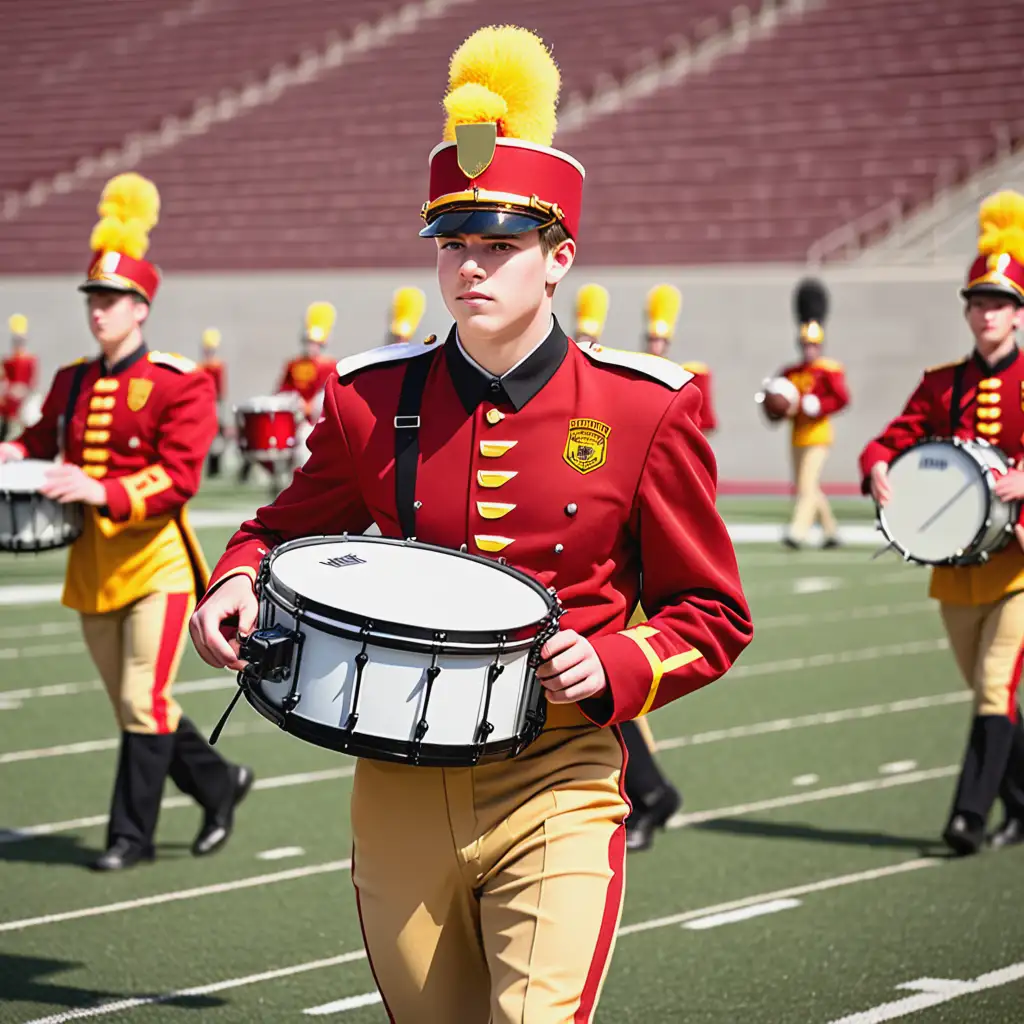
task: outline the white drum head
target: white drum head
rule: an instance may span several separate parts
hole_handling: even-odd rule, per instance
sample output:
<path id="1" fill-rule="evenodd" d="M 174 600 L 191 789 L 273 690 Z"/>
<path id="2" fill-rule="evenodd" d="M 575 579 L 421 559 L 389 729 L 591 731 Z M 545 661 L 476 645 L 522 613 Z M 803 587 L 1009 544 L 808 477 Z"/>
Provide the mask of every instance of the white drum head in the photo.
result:
<path id="1" fill-rule="evenodd" d="M 14 461 L 0 464 L 0 491 L 15 493 L 38 493 L 43 485 L 46 472 L 54 467 L 55 463 L 42 460 L 27 459 L 20 461 Z"/>
<path id="2" fill-rule="evenodd" d="M 318 604 L 377 622 L 390 622 L 430 631 L 511 633 L 543 620 L 552 609 L 544 594 L 492 562 L 465 557 L 442 549 L 383 542 L 354 537 L 304 544 L 274 554 L 270 576 L 289 590 Z"/>
<path id="3" fill-rule="evenodd" d="M 984 525 L 989 513 L 989 491 L 983 478 L 981 466 L 961 447 L 941 442 L 928 442 L 916 446 L 893 461 L 888 475 L 893 497 L 881 510 L 882 522 L 890 537 L 913 558 L 930 563 L 941 562 L 968 548 Z"/>
<path id="4" fill-rule="evenodd" d="M 287 392 L 272 396 L 259 396 L 238 404 L 235 408 L 237 412 L 246 413 L 260 413 L 280 411 L 295 411 L 298 407 L 298 396 L 294 393 Z"/>

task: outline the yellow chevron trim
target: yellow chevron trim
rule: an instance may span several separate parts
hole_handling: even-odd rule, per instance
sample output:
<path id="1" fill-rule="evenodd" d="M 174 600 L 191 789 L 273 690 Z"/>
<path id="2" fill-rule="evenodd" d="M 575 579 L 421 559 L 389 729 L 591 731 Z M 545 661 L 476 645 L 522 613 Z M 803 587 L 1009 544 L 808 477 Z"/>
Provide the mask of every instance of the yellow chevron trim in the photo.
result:
<path id="1" fill-rule="evenodd" d="M 492 535 L 475 535 L 474 540 L 478 548 L 483 551 L 490 552 L 499 552 L 514 542 L 514 538 Z"/>
<path id="2" fill-rule="evenodd" d="M 483 457 L 488 458 L 498 458 L 504 455 L 516 445 L 519 441 L 489 441 L 481 440 L 480 445 L 480 452 Z"/>
<path id="3" fill-rule="evenodd" d="M 99 378 L 94 382 L 93 391 L 99 393 L 111 393 L 117 391 L 120 385 L 116 378 Z"/>
<path id="4" fill-rule="evenodd" d="M 503 517 L 513 510 L 517 506 L 514 504 L 477 501 L 477 509 L 480 516 L 486 519 L 499 519 Z"/>
<path id="5" fill-rule="evenodd" d="M 482 488 L 494 489 L 502 487 L 512 479 L 518 475 L 518 471 L 510 471 L 506 472 L 498 471 L 477 470 L 477 482 Z"/>

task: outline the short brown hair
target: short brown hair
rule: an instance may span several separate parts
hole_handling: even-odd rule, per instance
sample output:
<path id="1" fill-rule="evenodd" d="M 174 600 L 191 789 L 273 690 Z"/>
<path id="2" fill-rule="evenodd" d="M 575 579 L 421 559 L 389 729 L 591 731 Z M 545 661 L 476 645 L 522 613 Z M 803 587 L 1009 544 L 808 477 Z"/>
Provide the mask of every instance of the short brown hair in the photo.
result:
<path id="1" fill-rule="evenodd" d="M 546 255 L 555 250 L 563 243 L 571 238 L 563 223 L 557 220 L 539 230 L 539 239 L 542 252 Z"/>

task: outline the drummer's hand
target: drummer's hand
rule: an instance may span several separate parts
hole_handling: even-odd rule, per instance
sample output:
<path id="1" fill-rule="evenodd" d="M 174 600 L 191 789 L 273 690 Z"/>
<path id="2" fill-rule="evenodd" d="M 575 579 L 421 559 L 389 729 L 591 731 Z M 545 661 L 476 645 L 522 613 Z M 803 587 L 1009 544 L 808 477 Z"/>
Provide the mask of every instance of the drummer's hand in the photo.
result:
<path id="1" fill-rule="evenodd" d="M 61 463 L 46 471 L 44 483 L 40 489 L 40 494 L 63 503 L 79 502 L 95 506 L 107 505 L 107 497 L 105 489 L 99 481 L 85 474 L 81 467 L 67 463 Z"/>
<path id="2" fill-rule="evenodd" d="M 873 465 L 870 472 L 870 489 L 872 497 L 881 505 L 885 505 L 891 497 L 891 488 L 887 478 L 888 472 L 888 467 L 886 463 L 880 461 Z"/>
<path id="3" fill-rule="evenodd" d="M 1024 499 L 1024 471 L 1012 467 L 1004 474 L 997 477 L 994 486 L 994 492 L 1002 501 L 1011 501 Z"/>
<path id="4" fill-rule="evenodd" d="M 542 662 L 536 674 L 547 691 L 547 700 L 552 703 L 571 703 L 596 696 L 606 690 L 607 682 L 604 668 L 590 641 L 571 630 L 559 631 L 541 647 Z"/>
<path id="5" fill-rule="evenodd" d="M 208 664 L 214 667 L 241 671 L 247 663 L 239 659 L 240 639 L 248 636 L 254 629 L 259 604 L 248 576 L 238 575 L 228 579 L 217 587 L 192 615 L 189 625 L 190 634 L 197 653 Z M 235 615 L 239 618 L 237 628 L 223 626 L 224 621 Z"/>
<path id="6" fill-rule="evenodd" d="M 7 462 L 19 461 L 24 459 L 24 454 L 20 446 L 9 442 L 2 442 L 0 445 L 0 464 Z"/>

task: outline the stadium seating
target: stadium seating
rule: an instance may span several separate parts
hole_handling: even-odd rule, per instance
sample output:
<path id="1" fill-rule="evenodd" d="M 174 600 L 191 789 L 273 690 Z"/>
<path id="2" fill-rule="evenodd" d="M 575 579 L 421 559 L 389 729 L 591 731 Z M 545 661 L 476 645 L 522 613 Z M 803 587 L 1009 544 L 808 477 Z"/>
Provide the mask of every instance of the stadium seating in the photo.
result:
<path id="1" fill-rule="evenodd" d="M 625 108 L 558 135 L 557 143 L 577 155 L 589 170 L 583 223 L 584 263 L 702 263 L 801 259 L 821 235 L 900 196 L 909 208 L 929 199 L 938 173 L 961 174 L 993 157 L 993 125 L 1010 123 L 1024 133 L 1019 110 L 1019 20 L 1015 6 L 986 0 L 858 0 L 811 9 L 801 20 L 781 22 L 773 35 Z M 440 139 L 446 59 L 471 24 L 512 20 L 534 27 L 551 42 L 563 72 L 563 97 L 588 94 L 610 74 L 619 77 L 730 20 L 732 0 L 649 0 L 642 16 L 616 0 L 552 4 L 547 0 L 465 3 L 239 118 L 144 161 L 138 169 L 160 183 L 165 205 L 153 252 L 166 269 L 254 269 L 422 265 L 426 243 L 416 238 L 429 148 Z M 96 151 L 87 116 L 122 130 L 129 126 L 106 116 L 108 105 L 131 101 L 133 123 L 153 122 L 213 90 L 267 71 L 276 62 L 341 30 L 340 7 L 351 24 L 387 7 L 379 0 L 252 0 L 241 6 L 195 0 L 205 10 L 170 30 L 159 59 L 132 55 L 134 80 L 109 75 L 99 39 L 88 70 L 74 70 L 85 96 L 59 122 L 51 106 L 25 149 L 23 166 L 41 167 L 62 146 L 68 159 Z M 0 270 L 70 269 L 82 263 L 82 238 L 93 220 L 96 187 L 54 197 L 0 230 Z M 30 5 L 34 25 L 55 0 Z M 82 0 L 78 7 L 117 6 L 122 0 Z M 218 67 L 212 67 L 230 37 L 235 43 Z M 67 60 L 73 44 L 65 39 L 60 60 Z"/>

